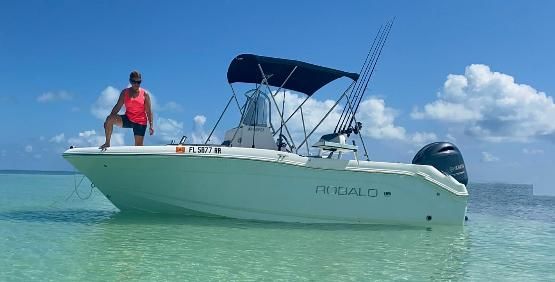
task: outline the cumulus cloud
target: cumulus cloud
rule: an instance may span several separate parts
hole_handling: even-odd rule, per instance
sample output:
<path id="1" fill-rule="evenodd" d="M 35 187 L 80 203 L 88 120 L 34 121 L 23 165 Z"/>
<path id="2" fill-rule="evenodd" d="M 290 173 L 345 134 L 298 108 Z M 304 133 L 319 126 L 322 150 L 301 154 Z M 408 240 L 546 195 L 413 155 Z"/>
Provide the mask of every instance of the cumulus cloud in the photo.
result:
<path id="1" fill-rule="evenodd" d="M 72 100 L 73 96 L 69 93 L 63 90 L 62 91 L 54 92 L 47 92 L 40 95 L 36 98 L 36 101 L 40 103 L 52 102 L 57 101 L 63 101 Z"/>
<path id="2" fill-rule="evenodd" d="M 63 133 L 56 135 L 50 139 L 50 142 L 56 143 L 60 143 L 64 141 L 65 139 L 65 134 Z"/>
<path id="3" fill-rule="evenodd" d="M 528 85 L 515 83 L 513 76 L 491 71 L 488 66 L 480 64 L 474 64 L 466 67 L 464 75 L 449 75 L 437 100 L 424 106 L 423 110 L 415 108 L 411 115 L 415 119 L 433 119 L 461 125 L 464 129 L 465 134 L 484 140 L 494 142 L 510 141 L 519 142 L 526 142 L 534 138 L 548 137 L 552 139 L 555 135 L 555 105 L 552 98 Z"/>
<path id="4" fill-rule="evenodd" d="M 496 162 L 500 160 L 499 158 L 488 152 L 482 152 L 482 159 L 481 157 L 482 162 Z"/>
<path id="5" fill-rule="evenodd" d="M 167 118 L 159 117 L 156 123 L 156 128 L 158 137 L 164 141 L 176 140 L 180 139 L 183 134 L 183 122 L 178 122 L 172 119 Z"/>
<path id="6" fill-rule="evenodd" d="M 395 120 L 399 113 L 394 109 L 386 106 L 385 100 L 375 97 L 371 97 L 361 102 L 356 120 L 363 123 L 362 134 L 373 139 L 386 140 L 393 140 L 410 143 L 418 146 L 424 143 L 437 140 L 437 136 L 433 133 L 424 132 L 408 133 L 405 128 L 396 124 Z M 336 101 L 330 100 L 321 101 L 311 97 L 307 101 L 303 106 L 303 113 L 307 134 L 315 127 L 322 118 L 334 105 Z M 320 136 L 334 131 L 343 110 L 342 106 L 338 105 L 328 116 L 324 122 L 322 123 L 313 136 Z M 301 104 L 305 97 L 290 92 L 286 92 L 285 99 L 286 108 L 285 110 L 284 119 L 290 116 L 297 107 Z M 294 137 L 304 139 L 303 125 L 299 110 L 295 115 L 287 124 Z M 272 120 L 275 127 L 279 129 L 280 121 L 279 115 L 273 106 Z M 277 104 L 280 105 L 283 99 L 283 95 L 276 95 Z"/>
<path id="7" fill-rule="evenodd" d="M 32 145 L 27 145 L 28 146 L 25 146 L 24 150 L 26 151 L 24 152 L 30 153 L 34 150 L 33 149 Z"/>
<path id="8" fill-rule="evenodd" d="M 111 86 L 106 87 L 100 94 L 100 95 L 92 106 L 91 109 L 91 113 L 97 118 L 103 120 L 109 115 L 112 109 L 117 102 L 121 91 Z"/>
<path id="9" fill-rule="evenodd" d="M 194 122 L 192 136 L 192 142 L 195 143 L 204 143 L 208 137 L 208 135 L 206 131 L 205 130 L 204 126 L 206 122 L 206 117 L 203 115 L 196 115 L 193 120 Z M 213 135 L 210 138 L 209 143 L 218 144 L 222 142 L 217 136 Z"/>
<path id="10" fill-rule="evenodd" d="M 101 135 L 97 135 L 96 130 L 86 130 L 88 131 L 80 132 L 77 136 L 68 138 L 67 143 L 71 145 L 78 147 L 87 147 L 91 146 L 93 147 L 102 145 L 105 141 L 105 136 Z M 121 133 L 113 133 L 111 137 L 111 146 L 119 146 L 124 145 L 124 135 Z"/>

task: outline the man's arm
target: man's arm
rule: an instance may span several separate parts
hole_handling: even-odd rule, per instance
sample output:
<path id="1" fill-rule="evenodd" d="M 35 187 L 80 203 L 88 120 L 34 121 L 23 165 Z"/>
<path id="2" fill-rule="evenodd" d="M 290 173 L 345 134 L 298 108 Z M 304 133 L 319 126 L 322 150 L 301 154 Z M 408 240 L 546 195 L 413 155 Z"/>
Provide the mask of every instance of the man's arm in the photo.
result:
<path id="1" fill-rule="evenodd" d="M 154 133 L 153 120 L 153 115 L 151 107 L 151 102 L 149 94 L 145 90 L 145 110 L 146 112 L 149 125 L 149 131 L 150 135 L 153 135 Z"/>
<path id="2" fill-rule="evenodd" d="M 121 109 L 124 103 L 124 92 L 123 90 L 120 94 L 119 98 L 116 104 L 113 108 L 110 114 L 111 115 L 117 115 L 118 113 Z"/>

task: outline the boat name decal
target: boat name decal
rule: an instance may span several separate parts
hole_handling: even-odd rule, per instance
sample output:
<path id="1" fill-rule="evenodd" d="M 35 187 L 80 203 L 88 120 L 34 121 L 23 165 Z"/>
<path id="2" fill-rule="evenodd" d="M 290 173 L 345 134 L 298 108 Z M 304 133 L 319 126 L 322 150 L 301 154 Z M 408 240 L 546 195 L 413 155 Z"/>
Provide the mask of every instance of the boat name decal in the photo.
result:
<path id="1" fill-rule="evenodd" d="M 176 153 L 183 153 L 202 154 L 221 154 L 221 149 L 220 147 L 202 146 L 177 146 L 176 149 Z"/>
<path id="2" fill-rule="evenodd" d="M 378 196 L 378 189 L 368 188 L 353 187 L 341 186 L 317 185 L 314 193 L 324 195 L 347 196 L 372 197 L 373 198 Z"/>

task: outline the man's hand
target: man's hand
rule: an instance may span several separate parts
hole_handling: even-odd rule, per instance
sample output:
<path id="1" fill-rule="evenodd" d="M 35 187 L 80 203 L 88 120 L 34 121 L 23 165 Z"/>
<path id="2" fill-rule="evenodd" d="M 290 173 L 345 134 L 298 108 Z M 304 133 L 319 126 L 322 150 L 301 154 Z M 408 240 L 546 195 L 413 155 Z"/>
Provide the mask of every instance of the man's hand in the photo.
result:
<path id="1" fill-rule="evenodd" d="M 154 134 L 154 129 L 151 125 L 149 128 L 149 132 L 151 136 L 152 135 Z"/>

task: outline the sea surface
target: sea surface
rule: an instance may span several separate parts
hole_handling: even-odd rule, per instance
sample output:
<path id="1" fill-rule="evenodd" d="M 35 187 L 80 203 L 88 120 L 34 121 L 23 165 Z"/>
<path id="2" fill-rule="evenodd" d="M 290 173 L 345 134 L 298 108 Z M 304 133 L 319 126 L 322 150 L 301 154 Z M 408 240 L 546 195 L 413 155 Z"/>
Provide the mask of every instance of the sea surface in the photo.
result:
<path id="1" fill-rule="evenodd" d="M 251 222 L 232 219 L 121 214 L 97 189 L 92 189 L 86 177 L 76 190 L 82 175 L 55 175 L 16 173 L 0 173 L 0 281 L 262 281 L 359 281 L 392 280 L 424 281 L 435 280 L 470 281 L 555 281 L 555 197 L 533 196 L 529 186 L 494 184 L 472 184 L 468 187 L 471 194 L 468 210 L 469 220 L 462 227 L 442 227 L 422 228 L 394 226 L 312 225 Z"/>

